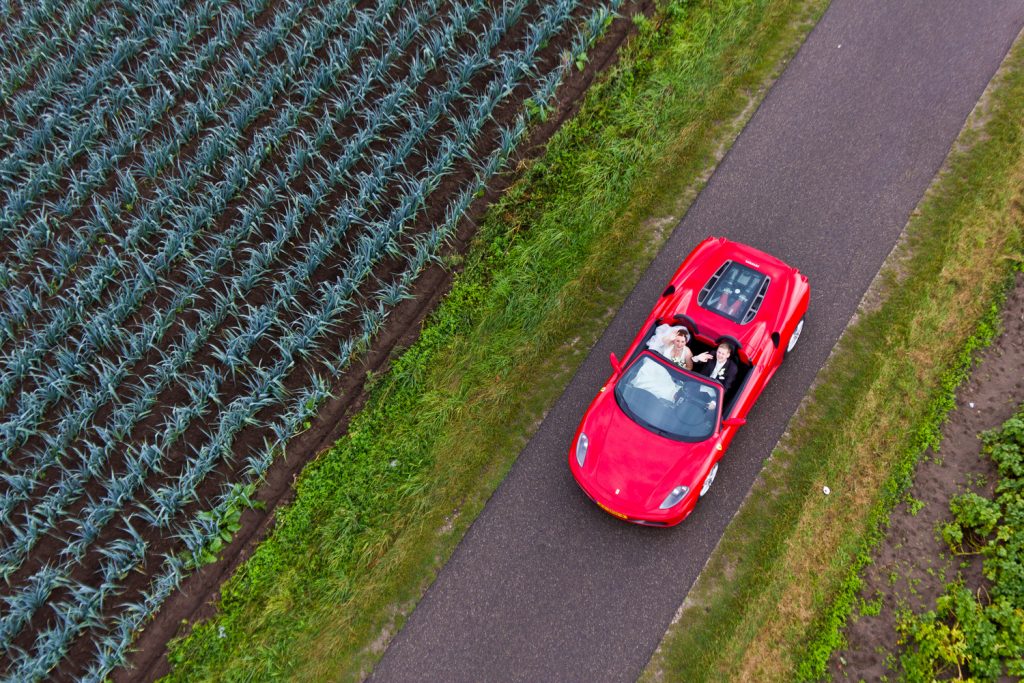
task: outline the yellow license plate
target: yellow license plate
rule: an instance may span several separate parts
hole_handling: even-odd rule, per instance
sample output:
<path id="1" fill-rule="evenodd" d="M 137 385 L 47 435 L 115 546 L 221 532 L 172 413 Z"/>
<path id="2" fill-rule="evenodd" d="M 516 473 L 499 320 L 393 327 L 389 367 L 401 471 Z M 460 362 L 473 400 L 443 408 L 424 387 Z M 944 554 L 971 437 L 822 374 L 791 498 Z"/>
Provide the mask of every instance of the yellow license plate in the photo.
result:
<path id="1" fill-rule="evenodd" d="M 626 515 L 615 511 L 602 504 L 598 502 L 598 506 L 603 510 L 612 515 L 618 518 L 625 520 L 628 519 Z"/>

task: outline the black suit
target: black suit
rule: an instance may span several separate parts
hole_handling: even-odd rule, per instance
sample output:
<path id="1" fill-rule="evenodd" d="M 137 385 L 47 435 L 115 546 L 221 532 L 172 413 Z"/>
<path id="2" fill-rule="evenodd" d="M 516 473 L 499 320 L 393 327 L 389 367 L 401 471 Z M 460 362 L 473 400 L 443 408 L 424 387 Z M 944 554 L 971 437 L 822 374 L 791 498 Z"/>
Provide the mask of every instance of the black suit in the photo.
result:
<path id="1" fill-rule="evenodd" d="M 735 381 L 737 373 L 737 367 L 731 356 L 726 362 L 724 366 L 724 377 L 714 379 L 723 385 L 723 394 L 728 394 Z M 717 360 L 714 358 L 705 362 L 694 362 L 694 369 L 695 371 L 707 377 L 710 377 L 717 364 Z"/>

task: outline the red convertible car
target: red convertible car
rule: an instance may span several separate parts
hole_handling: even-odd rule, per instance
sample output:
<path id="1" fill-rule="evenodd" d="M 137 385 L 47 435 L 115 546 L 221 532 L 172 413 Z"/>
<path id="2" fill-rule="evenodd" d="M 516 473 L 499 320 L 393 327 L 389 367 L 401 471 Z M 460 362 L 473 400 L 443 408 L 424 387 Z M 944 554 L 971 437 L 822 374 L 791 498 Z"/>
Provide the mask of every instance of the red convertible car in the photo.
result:
<path id="1" fill-rule="evenodd" d="M 585 493 L 610 515 L 638 524 L 671 527 L 686 518 L 714 482 L 720 460 L 765 386 L 800 337 L 809 300 L 809 281 L 795 268 L 755 248 L 720 238 L 707 238 L 684 260 L 621 362 L 612 354 L 613 373 L 586 411 L 568 453 L 571 472 Z M 681 327 L 689 333 L 688 347 L 698 359 L 711 359 L 686 370 L 684 362 L 671 360 L 672 350 L 651 341 L 656 332 L 678 334 Z"/>

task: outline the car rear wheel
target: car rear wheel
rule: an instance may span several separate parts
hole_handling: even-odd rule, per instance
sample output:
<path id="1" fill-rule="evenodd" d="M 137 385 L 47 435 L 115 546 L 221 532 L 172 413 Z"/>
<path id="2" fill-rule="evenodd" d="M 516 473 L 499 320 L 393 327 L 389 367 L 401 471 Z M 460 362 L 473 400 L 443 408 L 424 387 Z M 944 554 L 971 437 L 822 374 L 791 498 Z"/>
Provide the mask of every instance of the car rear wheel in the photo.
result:
<path id="1" fill-rule="evenodd" d="M 719 465 L 719 463 L 715 463 L 704 480 L 699 496 L 703 497 L 710 488 L 716 476 Z"/>
<path id="2" fill-rule="evenodd" d="M 787 353 L 792 351 L 796 345 L 801 335 L 804 324 L 804 319 L 802 318 L 798 323 L 795 329 L 788 342 L 787 347 Z"/>

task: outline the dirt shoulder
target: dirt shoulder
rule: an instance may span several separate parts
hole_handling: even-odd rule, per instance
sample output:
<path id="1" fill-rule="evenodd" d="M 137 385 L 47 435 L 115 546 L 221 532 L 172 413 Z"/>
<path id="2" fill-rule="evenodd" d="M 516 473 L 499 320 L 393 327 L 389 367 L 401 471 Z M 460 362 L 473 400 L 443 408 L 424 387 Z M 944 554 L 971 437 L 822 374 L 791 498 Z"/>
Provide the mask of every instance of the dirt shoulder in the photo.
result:
<path id="1" fill-rule="evenodd" d="M 885 540 L 875 548 L 872 564 L 864 571 L 859 613 L 853 615 L 845 631 L 847 647 L 834 653 L 830 662 L 830 674 L 834 680 L 883 680 L 894 673 L 897 654 L 896 614 L 904 608 L 920 611 L 933 607 L 936 598 L 943 593 L 945 585 L 960 571 L 969 587 L 976 589 L 982 585 L 979 558 L 953 556 L 936 529 L 951 518 L 949 503 L 952 496 L 970 490 L 990 492 L 996 476 L 993 461 L 981 455 L 980 432 L 996 428 L 1013 415 L 1024 398 L 1024 275 L 1018 275 L 1015 286 L 1008 296 L 1002 314 L 1002 332 L 981 355 L 969 379 L 957 393 L 957 405 L 942 430 L 943 439 L 938 451 L 929 451 L 919 464 L 905 501 L 893 511 Z"/>

